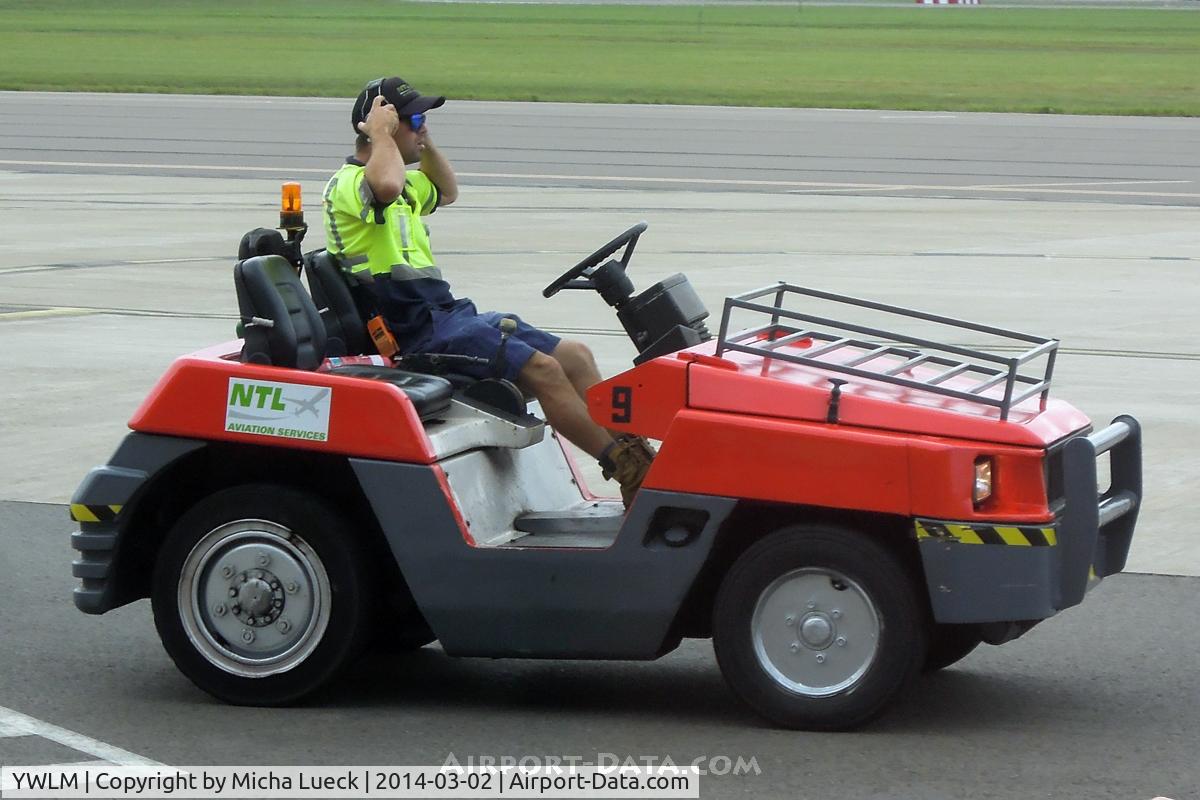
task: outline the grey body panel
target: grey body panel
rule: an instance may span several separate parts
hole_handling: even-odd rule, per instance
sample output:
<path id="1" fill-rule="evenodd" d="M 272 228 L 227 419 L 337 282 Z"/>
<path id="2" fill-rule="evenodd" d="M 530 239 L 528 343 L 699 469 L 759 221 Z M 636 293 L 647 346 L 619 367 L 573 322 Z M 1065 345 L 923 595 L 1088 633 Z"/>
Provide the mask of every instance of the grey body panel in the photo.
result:
<path id="1" fill-rule="evenodd" d="M 106 465 L 92 469 L 75 492 L 71 503 L 92 506 L 124 506 L 113 519 L 96 522 L 80 522 L 80 531 L 71 534 L 72 547 L 79 551 L 79 557 L 72 562 L 72 574 L 81 581 L 73 593 L 75 606 L 86 613 L 102 614 L 134 598 L 121 597 L 120 588 L 114 580 L 121 552 L 121 538 L 134 512 L 138 493 L 154 475 L 179 459 L 206 446 L 204 441 L 134 432 L 127 435 Z"/>
<path id="2" fill-rule="evenodd" d="M 737 503 L 732 499 L 641 490 L 612 546 L 607 548 L 475 547 L 465 541 L 433 468 L 353 458 L 351 462 L 415 600 L 446 652 L 456 656 L 634 659 L 652 659 L 673 648 L 671 625 L 708 556 L 720 526 Z M 692 528 L 681 545 L 671 545 L 658 534 L 674 526 L 671 509 L 686 509 L 682 516 Z"/>
<path id="3" fill-rule="evenodd" d="M 966 544 L 959 542 L 930 539 L 920 542 L 919 551 L 924 567 L 934 619 L 940 623 L 972 623 L 1043 619 L 1057 613 L 1054 597 L 1059 581 L 1061 547 L 1020 547 L 990 544 Z"/>
<path id="4" fill-rule="evenodd" d="M 1060 488 L 1061 496 L 1048 498 L 1056 513 L 1057 546 L 1032 547 L 966 543 L 936 539 L 921 540 L 919 547 L 935 621 L 942 623 L 978 623 L 1041 620 L 1081 602 L 1087 591 L 1105 577 L 1123 570 L 1130 547 L 1142 495 L 1140 426 L 1134 418 L 1121 415 L 1105 431 L 1071 437 L 1053 449 L 1048 461 L 1048 486 Z M 1096 458 L 1110 451 L 1111 486 L 1102 494 L 1098 493 Z"/>

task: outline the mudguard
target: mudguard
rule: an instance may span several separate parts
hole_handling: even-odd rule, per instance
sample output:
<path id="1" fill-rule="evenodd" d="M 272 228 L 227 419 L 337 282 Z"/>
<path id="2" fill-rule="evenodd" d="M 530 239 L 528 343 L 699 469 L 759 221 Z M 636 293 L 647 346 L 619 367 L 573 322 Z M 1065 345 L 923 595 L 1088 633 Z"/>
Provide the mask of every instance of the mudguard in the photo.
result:
<path id="1" fill-rule="evenodd" d="M 136 599 L 122 593 L 114 578 L 121 553 L 122 536 L 133 516 L 141 491 L 156 474 L 181 458 L 206 446 L 205 441 L 133 432 L 127 435 L 107 464 L 90 471 L 72 497 L 70 511 L 72 519 L 80 524 L 80 531 L 72 533 L 71 544 L 80 554 L 72 563 L 72 573 L 80 582 L 73 594 L 76 607 L 88 614 L 101 614 Z"/>

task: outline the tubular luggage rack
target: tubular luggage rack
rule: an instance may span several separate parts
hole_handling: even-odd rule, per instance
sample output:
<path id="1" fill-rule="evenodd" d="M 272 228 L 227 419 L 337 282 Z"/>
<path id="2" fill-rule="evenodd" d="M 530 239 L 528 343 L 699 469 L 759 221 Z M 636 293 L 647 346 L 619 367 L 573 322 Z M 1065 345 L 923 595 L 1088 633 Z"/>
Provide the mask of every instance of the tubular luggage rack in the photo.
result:
<path id="1" fill-rule="evenodd" d="M 1046 407 L 1059 341 L 879 303 L 782 283 L 726 298 L 716 350 L 718 358 L 726 351 L 743 352 L 918 390 L 999 408 L 1001 421 L 1007 420 L 1011 407 L 1040 394 L 1040 411 Z M 788 295 L 800 295 L 936 323 L 1016 341 L 1023 352 L 1008 356 L 829 319 L 784 308 Z M 728 328 L 734 308 L 770 315 L 770 323 L 731 332 Z M 1046 358 L 1044 374 L 1022 374 L 1017 369 L 1042 356 Z M 918 367 L 942 369 L 926 378 L 901 377 Z M 976 385 L 953 388 L 943 385 L 953 378 L 978 378 Z M 816 357 L 844 350 L 850 356 L 840 361 L 825 361 Z M 882 358 L 889 362 L 886 368 L 875 370 L 863 367 Z M 983 394 L 1003 383 L 1003 397 Z M 800 356 L 795 349 L 808 339 L 812 347 Z M 781 320 L 804 322 L 804 328 L 783 324 Z M 811 326 L 821 326 L 838 332 L 818 330 Z M 773 295 L 768 303 L 754 301 Z M 875 339 L 853 338 L 854 333 Z"/>

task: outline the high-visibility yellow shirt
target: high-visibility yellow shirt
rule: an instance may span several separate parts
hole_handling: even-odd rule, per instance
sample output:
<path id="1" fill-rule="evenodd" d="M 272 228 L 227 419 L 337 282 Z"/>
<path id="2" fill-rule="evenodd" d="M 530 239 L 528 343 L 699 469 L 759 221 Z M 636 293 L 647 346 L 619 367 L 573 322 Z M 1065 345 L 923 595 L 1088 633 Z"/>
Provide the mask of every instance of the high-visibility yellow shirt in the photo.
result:
<path id="1" fill-rule="evenodd" d="M 411 169 L 406 171 L 405 187 L 401 197 L 384 206 L 376 202 L 365 174 L 365 164 L 351 157 L 329 180 L 323 196 L 326 230 L 327 250 L 343 258 L 345 263 L 353 264 L 351 272 L 369 271 L 373 275 L 391 275 L 396 279 L 425 277 L 441 279 L 430 246 L 428 230 L 420 218 L 435 212 L 439 199 L 437 187 L 422 171 Z"/>

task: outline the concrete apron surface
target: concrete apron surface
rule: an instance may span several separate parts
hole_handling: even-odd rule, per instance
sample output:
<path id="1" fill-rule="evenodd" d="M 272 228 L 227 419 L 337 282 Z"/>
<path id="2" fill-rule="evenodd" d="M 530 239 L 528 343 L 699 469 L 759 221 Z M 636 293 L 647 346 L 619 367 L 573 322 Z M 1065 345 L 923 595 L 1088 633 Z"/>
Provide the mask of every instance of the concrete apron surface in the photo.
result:
<path id="1" fill-rule="evenodd" d="M 1200 303 L 1200 229 L 1195 208 L 1052 202 L 465 186 L 458 204 L 427 218 L 440 264 L 459 296 L 471 296 L 481 308 L 507 311 L 592 347 L 605 376 L 626 369 L 634 352 L 610 309 L 592 292 L 567 292 L 545 301 L 539 291 L 554 277 L 630 225 L 644 218 L 650 225 L 633 258 L 630 275 L 639 289 L 674 272 L 686 273 L 718 323 L 723 297 L 781 280 L 1062 339 L 1052 395 L 1073 402 L 1101 426 L 1119 413 L 1131 413 L 1143 422 L 1146 498 L 1129 564 L 1129 570 L 1200 576 L 1200 555 L 1187 509 L 1200 476 L 1195 398 L 1200 394 L 1200 347 L 1191 337 Z M 278 185 L 268 180 L 0 173 L 0 373 L 0 500 L 63 503 L 89 468 L 108 459 L 135 408 L 174 357 L 232 337 L 237 311 L 230 272 L 242 232 L 277 222 Z M 324 244 L 319 181 L 304 181 L 310 249 Z M 959 343 L 986 344 L 958 335 Z"/>

